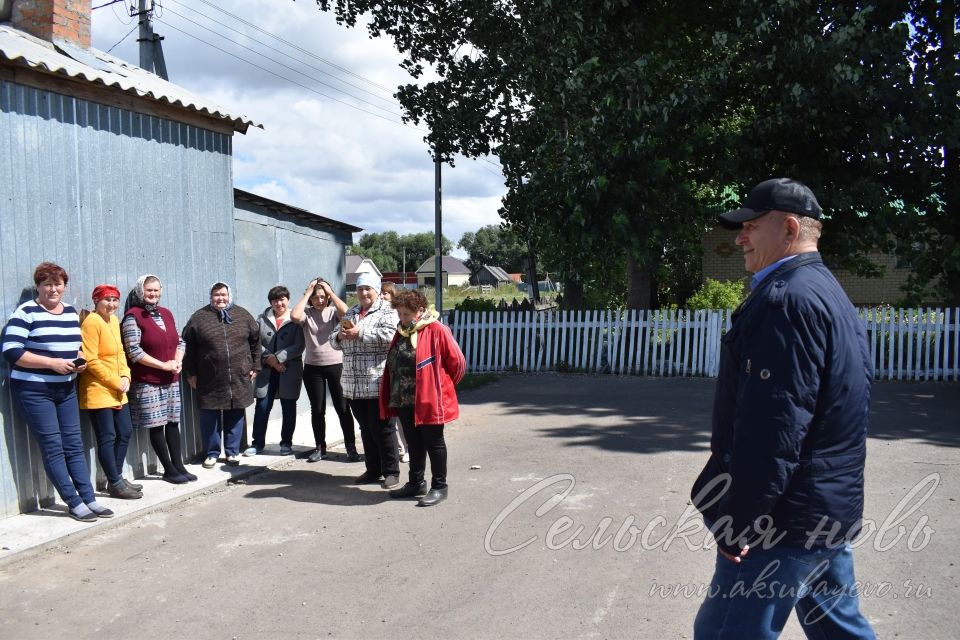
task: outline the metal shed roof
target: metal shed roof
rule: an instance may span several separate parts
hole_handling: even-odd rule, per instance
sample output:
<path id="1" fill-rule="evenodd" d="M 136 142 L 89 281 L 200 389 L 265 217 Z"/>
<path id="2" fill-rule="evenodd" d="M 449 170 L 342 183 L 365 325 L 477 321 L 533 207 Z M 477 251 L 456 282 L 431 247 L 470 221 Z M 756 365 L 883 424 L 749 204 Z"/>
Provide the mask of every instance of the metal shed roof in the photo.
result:
<path id="1" fill-rule="evenodd" d="M 233 193 L 236 200 L 244 201 L 283 213 L 297 217 L 313 223 L 325 225 L 332 228 L 352 233 L 362 231 L 362 228 L 318 215 L 307 210 L 286 204 L 236 188 Z"/>
<path id="2" fill-rule="evenodd" d="M 7 25 L 0 25 L 0 60 L 29 67 L 39 71 L 118 89 L 123 92 L 200 113 L 212 118 L 229 122 L 236 131 L 244 134 L 249 126 L 263 127 L 246 117 L 223 108 L 149 72 L 99 50 L 81 48 L 65 43 L 50 43 Z"/>
<path id="3" fill-rule="evenodd" d="M 484 269 L 488 270 L 498 281 L 505 282 L 511 282 L 512 280 L 509 274 L 506 273 L 502 268 L 490 265 L 484 265 Z"/>

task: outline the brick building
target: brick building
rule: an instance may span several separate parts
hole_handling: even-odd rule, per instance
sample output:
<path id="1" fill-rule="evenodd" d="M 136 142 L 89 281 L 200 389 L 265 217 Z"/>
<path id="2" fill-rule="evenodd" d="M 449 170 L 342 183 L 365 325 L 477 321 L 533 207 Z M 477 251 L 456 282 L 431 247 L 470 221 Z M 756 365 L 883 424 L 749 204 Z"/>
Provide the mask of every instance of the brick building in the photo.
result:
<path id="1" fill-rule="evenodd" d="M 871 260 L 885 268 L 885 275 L 880 278 L 864 278 L 842 269 L 831 269 L 855 306 L 869 306 L 883 304 L 896 305 L 904 296 L 902 289 L 911 271 L 909 267 L 899 265 L 896 257 L 876 251 L 871 254 Z M 745 271 L 741 249 L 734 242 L 736 233 L 717 226 L 702 237 L 702 267 L 703 277 L 723 281 L 748 280 L 751 274 Z M 943 301 L 931 298 L 923 300 L 924 304 L 936 305 Z"/>

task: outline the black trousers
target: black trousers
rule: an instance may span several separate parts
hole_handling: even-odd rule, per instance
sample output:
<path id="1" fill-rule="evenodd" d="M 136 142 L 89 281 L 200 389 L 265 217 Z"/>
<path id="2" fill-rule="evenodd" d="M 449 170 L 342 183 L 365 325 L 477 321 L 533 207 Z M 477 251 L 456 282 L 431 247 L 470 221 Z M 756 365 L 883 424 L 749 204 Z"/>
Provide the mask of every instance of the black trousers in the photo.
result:
<path id="1" fill-rule="evenodd" d="M 343 394 L 341 383 L 342 364 L 328 365 L 323 366 L 306 364 L 303 370 L 303 382 L 311 407 L 311 420 L 316 446 L 322 450 L 326 451 L 326 441 L 325 437 L 326 427 L 325 419 L 326 401 L 326 392 L 328 387 L 334 409 L 338 417 L 343 435 L 345 447 L 355 447 L 356 440 L 351 411 Z"/>
<path id="2" fill-rule="evenodd" d="M 409 482 L 418 484 L 424 480 L 426 463 L 426 458 L 429 457 L 432 476 L 431 488 L 438 489 L 447 487 L 447 450 L 443 433 L 444 425 L 415 425 L 413 407 L 403 407 L 398 410 L 400 422 L 406 439 L 409 458 Z"/>
<path id="3" fill-rule="evenodd" d="M 399 458 L 396 431 L 390 424 L 388 420 L 380 418 L 378 398 L 350 399 L 350 406 L 359 425 L 361 437 L 364 449 L 364 459 L 368 474 L 379 476 L 399 475 Z"/>

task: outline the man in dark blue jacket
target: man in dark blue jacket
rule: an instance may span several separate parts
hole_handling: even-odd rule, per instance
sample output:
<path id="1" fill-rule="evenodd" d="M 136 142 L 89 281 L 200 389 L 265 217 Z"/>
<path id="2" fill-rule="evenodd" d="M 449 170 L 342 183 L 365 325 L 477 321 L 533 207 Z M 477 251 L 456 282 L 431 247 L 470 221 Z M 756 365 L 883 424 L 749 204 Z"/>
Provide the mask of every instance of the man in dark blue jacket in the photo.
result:
<path id="1" fill-rule="evenodd" d="M 754 274 L 750 294 L 733 315 L 732 326 L 723 339 L 712 421 L 711 456 L 693 487 L 692 497 L 718 542 L 715 576 L 695 623 L 695 638 L 777 639 L 793 608 L 809 638 L 875 638 L 871 627 L 860 612 L 849 542 L 858 533 L 863 509 L 863 486 L 872 366 L 862 320 L 817 252 L 821 209 L 812 191 L 800 182 L 784 178 L 764 181 L 752 190 L 742 208 L 721 215 L 720 224 L 739 231 L 735 241 L 743 250 L 746 269 Z"/>

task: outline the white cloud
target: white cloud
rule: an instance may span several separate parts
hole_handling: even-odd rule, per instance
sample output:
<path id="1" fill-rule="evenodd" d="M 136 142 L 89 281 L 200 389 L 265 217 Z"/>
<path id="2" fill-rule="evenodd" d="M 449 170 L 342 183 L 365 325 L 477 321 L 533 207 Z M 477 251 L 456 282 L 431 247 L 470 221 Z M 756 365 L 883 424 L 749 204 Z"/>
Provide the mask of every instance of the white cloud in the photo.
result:
<path id="1" fill-rule="evenodd" d="M 164 37 L 163 47 L 170 80 L 211 101 L 263 124 L 265 130 L 253 129 L 234 137 L 234 178 L 238 187 L 376 232 L 392 230 L 402 234 L 434 230 L 434 168 L 421 130 L 397 124 L 400 119 L 317 82 L 327 83 L 377 105 L 400 112 L 390 95 L 398 85 L 411 80 L 398 66 L 401 57 L 386 38 L 370 39 L 363 24 L 351 29 L 336 24 L 333 16 L 319 11 L 313 2 L 279 2 L 275 0 L 224 0 L 217 2 L 166 0 L 154 28 Z M 498 169 L 488 163 L 459 158 L 455 168 L 443 167 L 443 234 L 456 245 L 463 233 L 501 222 L 496 212 L 505 189 Z M 136 25 L 120 3 L 93 12 L 93 46 L 106 51 Z M 216 6 L 365 79 L 354 77 L 314 57 L 291 48 L 217 10 Z M 198 25 L 203 25 L 317 79 L 312 80 L 245 50 Z M 111 52 L 127 60 L 137 62 L 136 30 Z M 321 93 L 390 118 L 393 123 L 332 100 Z M 273 71 L 277 76 L 237 60 L 236 55 Z M 252 41 L 257 40 L 294 56 L 294 60 Z M 314 90 L 277 78 L 283 75 Z M 181 33 L 177 29 L 194 34 L 209 45 Z"/>

